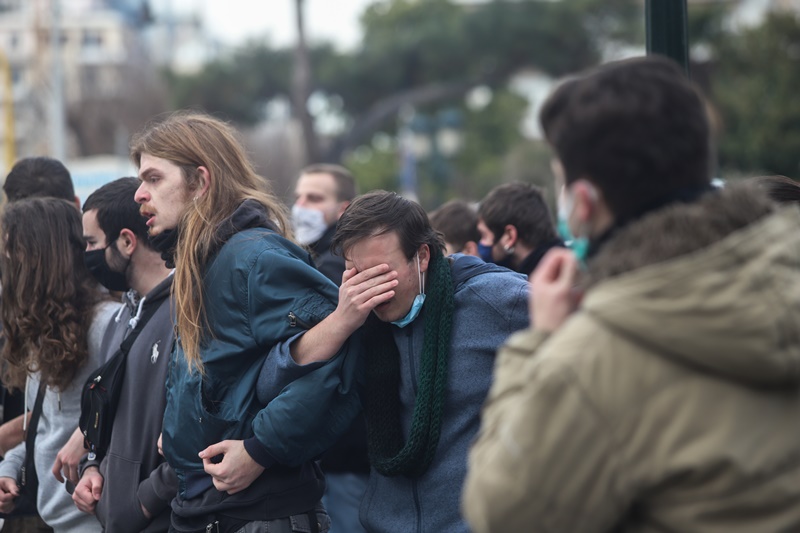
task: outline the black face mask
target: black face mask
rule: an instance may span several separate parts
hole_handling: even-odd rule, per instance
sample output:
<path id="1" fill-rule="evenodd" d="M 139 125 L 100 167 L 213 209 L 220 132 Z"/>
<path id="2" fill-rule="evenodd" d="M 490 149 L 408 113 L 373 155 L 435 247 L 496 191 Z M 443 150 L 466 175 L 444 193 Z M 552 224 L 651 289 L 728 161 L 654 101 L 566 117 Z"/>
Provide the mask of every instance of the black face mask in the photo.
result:
<path id="1" fill-rule="evenodd" d="M 150 246 L 155 250 L 161 253 L 161 257 L 165 262 L 167 268 L 175 268 L 175 253 L 179 232 L 177 228 L 161 231 L 163 232 L 156 236 L 149 237 Z"/>
<path id="2" fill-rule="evenodd" d="M 84 260 L 85 264 L 90 272 L 99 283 L 111 291 L 126 291 L 130 288 L 128 284 L 124 273 L 113 271 L 108 264 L 105 257 L 105 251 L 108 247 L 85 252 Z"/>

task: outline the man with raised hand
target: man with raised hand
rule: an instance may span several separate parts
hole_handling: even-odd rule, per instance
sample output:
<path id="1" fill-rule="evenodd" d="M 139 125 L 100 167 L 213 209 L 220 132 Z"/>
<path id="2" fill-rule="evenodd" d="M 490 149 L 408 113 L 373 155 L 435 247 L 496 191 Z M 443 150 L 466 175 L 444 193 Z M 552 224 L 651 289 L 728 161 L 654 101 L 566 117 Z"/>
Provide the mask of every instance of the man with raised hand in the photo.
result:
<path id="1" fill-rule="evenodd" d="M 604 65 L 558 87 L 540 114 L 544 132 L 554 151 L 557 189 L 563 188 L 560 218 L 573 250 L 551 250 L 532 276 L 531 328 L 512 337 L 500 352 L 480 434 L 471 451 L 462 508 L 474 532 L 727 531 L 800 531 L 800 430 L 800 232 L 800 213 L 792 209 L 779 210 L 753 183 L 716 189 L 711 185 L 712 150 L 706 102 L 675 62 L 650 56 Z"/>

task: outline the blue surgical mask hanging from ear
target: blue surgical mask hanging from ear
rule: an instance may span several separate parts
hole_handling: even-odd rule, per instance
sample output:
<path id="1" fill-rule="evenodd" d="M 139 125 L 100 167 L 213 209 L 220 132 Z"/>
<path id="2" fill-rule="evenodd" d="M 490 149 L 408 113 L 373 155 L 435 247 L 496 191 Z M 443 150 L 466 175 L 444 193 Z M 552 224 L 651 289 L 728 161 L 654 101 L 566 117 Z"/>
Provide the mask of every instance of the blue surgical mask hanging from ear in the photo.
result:
<path id="1" fill-rule="evenodd" d="M 582 267 L 585 268 L 590 244 L 588 236 L 582 236 L 578 237 L 573 235 L 569 227 L 569 218 L 574 207 L 572 200 L 570 200 L 566 191 L 564 191 L 563 196 L 564 200 L 559 202 L 558 211 L 558 225 L 557 229 L 560 236 L 568 248 L 572 250 Z"/>
<path id="2" fill-rule="evenodd" d="M 417 252 L 416 257 L 418 268 L 419 293 L 415 298 L 409 311 L 406 316 L 399 320 L 391 322 L 397 326 L 403 328 L 415 320 L 419 314 L 421 310 L 426 297 L 424 285 L 424 279 L 421 270 L 421 266 L 419 256 Z"/>

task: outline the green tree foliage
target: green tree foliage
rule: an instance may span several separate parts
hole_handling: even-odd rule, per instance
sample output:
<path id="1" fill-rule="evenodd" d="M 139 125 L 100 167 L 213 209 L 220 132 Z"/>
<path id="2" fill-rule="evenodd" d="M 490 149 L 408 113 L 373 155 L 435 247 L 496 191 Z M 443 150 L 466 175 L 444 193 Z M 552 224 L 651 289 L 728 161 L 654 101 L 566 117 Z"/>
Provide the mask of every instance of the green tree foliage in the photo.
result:
<path id="1" fill-rule="evenodd" d="M 316 89 L 342 97 L 345 111 L 355 123 L 378 104 L 398 95 L 427 87 L 452 84 L 452 92 L 435 93 L 439 97 L 410 101 L 419 105 L 459 97 L 476 85 L 502 86 L 511 74 L 524 67 L 535 68 L 553 75 L 561 75 L 597 63 L 601 41 L 613 36 L 619 25 L 609 24 L 607 20 L 632 21 L 639 14 L 632 0 L 509 1 L 499 0 L 473 6 L 464 6 L 449 0 L 384 0 L 373 3 L 362 15 L 363 39 L 355 51 L 339 54 L 329 46 L 314 46 L 311 51 Z M 200 73 L 188 76 L 170 75 L 175 107 L 198 107 L 245 124 L 255 123 L 262 118 L 265 103 L 275 96 L 289 93 L 292 51 L 252 41 L 232 55 L 211 63 Z M 374 128 L 364 133 L 367 141 Z"/>
<path id="2" fill-rule="evenodd" d="M 265 106 L 272 99 L 279 96 L 288 96 L 291 84 L 293 52 L 290 48 L 274 48 L 266 43 L 253 41 L 238 49 L 230 56 L 212 62 L 204 67 L 202 71 L 191 75 L 180 75 L 170 72 L 165 73 L 171 89 L 172 106 L 176 108 L 195 108 L 215 114 L 243 125 L 252 125 L 263 119 Z M 338 55 L 330 45 L 319 45 L 311 51 L 312 64 L 322 77 L 338 70 Z"/>
<path id="3" fill-rule="evenodd" d="M 737 170 L 744 173 L 777 173 L 800 179 L 800 99 L 797 94 L 800 83 L 800 21 L 795 15 L 775 14 L 767 17 L 762 25 L 736 34 L 724 34 L 716 45 L 716 64 L 713 75 L 712 94 L 721 114 L 723 131 L 720 146 L 720 165 L 724 171 Z"/>
<path id="4" fill-rule="evenodd" d="M 521 121 L 528 103 L 519 95 L 506 91 L 498 91 L 492 99 L 491 103 L 481 110 L 466 113 L 463 148 L 454 162 L 455 168 L 455 187 L 451 190 L 457 197 L 480 199 L 492 188 L 503 181 L 506 176 L 504 170 L 505 158 L 510 149 L 522 141 L 520 130 Z"/>
<path id="5" fill-rule="evenodd" d="M 418 169 L 423 203 L 435 202 L 456 194 L 476 199 L 504 179 L 505 156 L 521 139 L 519 127 L 527 103 L 506 89 L 509 78 L 525 68 L 558 77 L 600 62 L 602 46 L 609 41 L 629 41 L 641 38 L 642 8 L 637 0 L 496 0 L 479 4 L 464 4 L 449 0 L 377 0 L 364 11 L 361 20 L 363 37 L 356 49 L 341 53 L 328 46 L 312 45 L 313 89 L 336 98 L 349 127 L 342 135 L 328 141 L 327 161 L 344 159 L 354 170 L 363 188 L 397 188 L 398 154 L 370 145 L 376 133 L 396 137 L 401 111 L 410 107 L 431 115 L 445 108 L 461 108 L 465 122 L 463 148 L 444 172 L 430 161 L 421 161 Z M 276 48 L 262 43 L 250 43 L 231 56 L 216 61 L 194 76 L 170 76 L 175 107 L 197 107 L 247 126 L 262 120 L 267 102 L 279 95 L 291 100 L 292 50 Z M 491 88 L 495 97 L 481 112 L 465 109 L 464 96 L 477 85 Z"/>

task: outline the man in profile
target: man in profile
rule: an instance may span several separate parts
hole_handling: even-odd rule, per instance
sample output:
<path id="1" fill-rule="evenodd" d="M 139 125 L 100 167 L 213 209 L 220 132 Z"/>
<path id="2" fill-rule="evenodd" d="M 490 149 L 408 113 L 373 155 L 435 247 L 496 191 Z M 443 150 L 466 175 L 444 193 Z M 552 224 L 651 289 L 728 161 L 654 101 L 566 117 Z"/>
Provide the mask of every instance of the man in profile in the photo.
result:
<path id="1" fill-rule="evenodd" d="M 509 183 L 494 187 L 481 203 L 478 212 L 478 226 L 481 236 L 479 247 L 481 257 L 487 262 L 492 262 L 509 268 L 528 276 L 536 267 L 541 259 L 551 248 L 564 245 L 556 232 L 551 213 L 540 190 L 532 185 L 520 183 Z"/>
<path id="2" fill-rule="evenodd" d="M 434 211 L 430 215 L 430 221 L 433 228 L 442 233 L 444 239 L 446 254 L 450 255 L 457 253 L 479 257 L 478 247 L 481 237 L 477 227 L 478 219 L 475 209 L 462 200 L 451 200 Z"/>
<path id="3" fill-rule="evenodd" d="M 133 177 L 122 178 L 105 185 L 89 196 L 83 207 L 83 229 L 87 243 L 86 262 L 92 275 L 109 290 L 124 292 L 123 306 L 110 325 L 103 339 L 102 349 L 106 360 L 114 356 L 125 338 L 137 327 L 143 327 L 127 355 L 123 384 L 107 452 L 104 457 L 86 461 L 82 464 L 80 480 L 73 494 L 73 499 L 80 511 L 95 514 L 106 531 L 164 531 L 169 528 L 170 504 L 177 490 L 177 479 L 156 448 L 166 404 L 165 385 L 168 363 L 174 337 L 170 307 L 170 291 L 173 279 L 159 252 L 151 247 L 144 218 L 134 197 L 140 183 Z M 151 316 L 145 324 L 139 324 L 144 312 Z"/>

